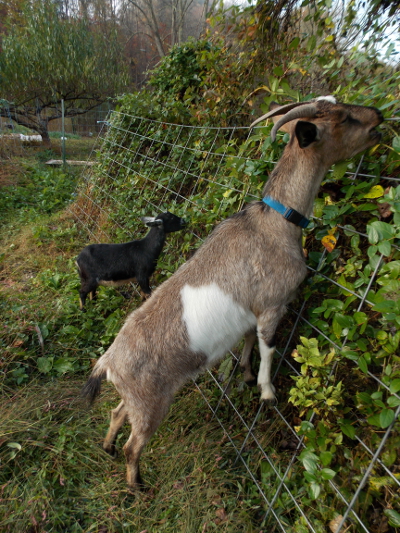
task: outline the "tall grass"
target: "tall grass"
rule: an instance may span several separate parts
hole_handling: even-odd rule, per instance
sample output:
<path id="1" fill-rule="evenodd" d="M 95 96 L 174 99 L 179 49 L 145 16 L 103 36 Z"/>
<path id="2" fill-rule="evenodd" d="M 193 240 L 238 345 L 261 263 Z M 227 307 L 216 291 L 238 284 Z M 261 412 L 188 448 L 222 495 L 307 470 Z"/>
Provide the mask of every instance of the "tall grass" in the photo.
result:
<path id="1" fill-rule="evenodd" d="M 34 382 L 18 390 L 3 388 L 3 412 L 0 423 L 1 494 L 0 527 L 3 532 L 25 531 L 114 532 L 166 531 L 178 533 L 260 531 L 251 521 L 257 517 L 258 508 L 251 509 L 243 491 L 246 481 L 244 474 L 234 463 L 234 458 L 226 444 L 218 424 L 211 420 L 206 423 L 201 415 L 205 405 L 193 385 L 189 386 L 181 395 L 143 455 L 143 473 L 148 484 L 147 492 L 135 494 L 125 488 L 125 461 L 122 453 L 114 462 L 101 448 L 101 439 L 106 430 L 108 410 L 119 401 L 115 392 L 106 386 L 101 403 L 92 410 L 81 404 L 79 396 L 82 380 L 61 379 L 46 383 Z M 127 435 L 127 428 L 118 443 L 119 450 Z"/>
<path id="2" fill-rule="evenodd" d="M 45 532 L 158 533 L 259 532 L 263 514 L 259 498 L 227 442 L 220 427 L 205 410 L 204 401 L 193 385 L 187 387 L 172 406 L 170 413 L 143 453 L 141 466 L 148 490 L 136 495 L 127 490 L 125 480 L 125 461 L 121 448 L 128 435 L 128 425 L 118 440 L 119 457 L 114 461 L 102 450 L 101 443 L 107 429 L 109 412 L 119 400 L 112 387 L 105 385 L 100 401 L 90 410 L 80 401 L 80 390 L 87 376 L 91 361 L 108 346 L 127 312 L 138 304 L 137 299 L 125 300 L 112 288 L 101 288 L 97 302 L 90 305 L 83 315 L 79 310 L 77 289 L 79 282 L 73 265 L 74 257 L 87 240 L 64 211 L 57 211 L 66 197 L 65 181 L 78 178 L 61 172 L 59 187 L 56 172 L 44 172 L 36 152 L 28 162 L 32 172 L 27 172 L 26 153 L 20 175 L 13 176 L 14 187 L 0 191 L 7 214 L 2 221 L 0 266 L 0 533 L 39 533 Z M 22 189 L 27 185 L 31 188 L 31 195 Z"/>

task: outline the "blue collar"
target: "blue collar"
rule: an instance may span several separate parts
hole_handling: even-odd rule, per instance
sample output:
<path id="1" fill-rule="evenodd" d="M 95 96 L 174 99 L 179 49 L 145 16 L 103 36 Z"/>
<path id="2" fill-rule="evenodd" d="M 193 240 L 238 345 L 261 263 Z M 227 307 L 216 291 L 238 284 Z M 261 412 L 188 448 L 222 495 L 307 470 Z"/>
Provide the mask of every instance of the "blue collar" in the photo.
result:
<path id="1" fill-rule="evenodd" d="M 302 228 L 306 228 L 309 224 L 310 220 L 305 217 L 300 213 L 293 208 L 287 207 L 282 204 L 278 201 L 269 196 L 263 197 L 263 202 L 282 215 L 286 219 L 296 225 Z"/>

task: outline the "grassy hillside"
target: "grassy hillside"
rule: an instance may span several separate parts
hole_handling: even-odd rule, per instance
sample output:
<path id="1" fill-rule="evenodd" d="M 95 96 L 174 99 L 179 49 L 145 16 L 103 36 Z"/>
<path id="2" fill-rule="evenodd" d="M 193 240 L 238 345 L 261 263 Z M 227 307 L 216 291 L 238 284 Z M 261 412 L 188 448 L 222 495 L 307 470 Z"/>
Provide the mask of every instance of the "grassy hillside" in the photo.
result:
<path id="1" fill-rule="evenodd" d="M 127 313 L 141 303 L 137 297 L 127 300 L 113 289 L 101 288 L 96 305 L 89 305 L 86 314 L 80 313 L 77 289 L 79 285 L 74 263 L 77 252 L 87 243 L 87 235 L 63 207 L 70 202 L 81 170 L 49 170 L 40 162 L 48 156 L 38 150 L 7 161 L 0 167 L 8 176 L 0 189 L 1 216 L 0 331 L 0 387 L 2 411 L 0 418 L 1 495 L 0 532 L 84 531 L 113 532 L 141 531 L 196 532 L 200 531 L 255 532 L 261 516 L 259 498 L 241 469 L 234 465 L 234 457 L 218 424 L 212 421 L 196 388 L 189 385 L 176 401 L 169 415 L 143 455 L 144 473 L 150 491 L 138 497 L 125 490 L 125 462 L 122 454 L 114 462 L 101 448 L 101 440 L 107 429 L 109 411 L 119 401 L 115 391 L 105 385 L 103 400 L 95 412 L 80 403 L 79 392 L 93 361 L 111 342 Z M 127 437 L 127 427 L 119 440 L 119 449 Z"/>

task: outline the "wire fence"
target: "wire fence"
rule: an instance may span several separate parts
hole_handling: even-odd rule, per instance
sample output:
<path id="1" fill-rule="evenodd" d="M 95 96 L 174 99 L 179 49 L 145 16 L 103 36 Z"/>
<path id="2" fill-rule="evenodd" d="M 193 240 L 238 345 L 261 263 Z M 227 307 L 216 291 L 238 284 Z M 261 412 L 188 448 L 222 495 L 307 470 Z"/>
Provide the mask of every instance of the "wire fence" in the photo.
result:
<path id="1" fill-rule="evenodd" d="M 350 297 L 355 313 L 371 315 L 370 295 L 384 262 L 381 255 L 362 284 L 352 287 L 337 274 L 338 266 L 320 240 L 314 238 L 320 220 L 314 216 L 310 234 L 313 261 L 308 264 L 310 275 L 303 285 L 298 298 L 288 312 L 278 330 L 273 378 L 279 402 L 270 409 L 258 401 L 258 392 L 244 385 L 239 369 L 240 349 L 234 349 L 220 365 L 199 378 L 195 384 L 205 403 L 224 431 L 227 457 L 231 457 L 245 474 L 247 492 L 260 502 L 255 511 L 266 531 L 301 532 L 394 531 L 383 511 L 399 501 L 400 477 L 396 448 L 399 442 L 397 421 L 400 411 L 400 396 L 384 377 L 385 368 L 371 365 L 361 369 L 357 361 L 343 357 L 345 364 L 334 363 L 326 380 L 334 388 L 340 381 L 355 380 L 355 388 L 380 398 L 386 393 L 393 399 L 395 417 L 387 427 L 379 429 L 367 423 L 354 402 L 347 410 L 346 416 L 356 430 L 344 445 L 339 436 L 324 451 L 343 446 L 341 460 L 331 466 L 337 474 L 332 477 L 320 463 L 317 470 L 298 459 L 310 438 L 298 430 L 302 422 L 297 411 L 288 401 L 294 377 L 301 376 L 301 368 L 291 355 L 302 337 L 318 339 L 323 345 L 340 355 L 344 353 L 352 333 L 344 327 L 335 336 L 334 315 L 327 306 L 325 319 L 321 320 L 321 302 L 328 298 L 336 305 L 348 305 Z M 262 182 L 276 162 L 262 161 L 254 155 L 262 138 L 249 139 L 246 128 L 206 128 L 171 124 L 115 112 L 104 123 L 95 147 L 100 154 L 95 165 L 86 171 L 78 199 L 71 208 L 76 220 L 86 229 L 90 242 L 129 241 L 139 215 L 171 210 L 195 221 L 189 238 L 175 237 L 158 263 L 165 266 L 170 255 L 175 252 L 174 265 L 184 262 L 218 221 L 241 208 L 245 202 L 260 199 Z M 387 176 L 377 177 L 362 159 L 345 175 L 356 183 L 361 180 L 397 185 L 400 179 Z M 356 235 L 359 249 L 368 248 L 367 234 L 352 226 L 338 224 L 337 258 L 341 249 L 350 250 L 348 243 Z M 320 498 L 310 498 L 309 486 L 323 475 L 324 485 Z M 368 267 L 368 257 L 359 258 L 359 271 Z M 307 421 L 311 425 L 321 423 L 315 411 Z M 241 145 L 249 149 L 239 154 Z"/>
<path id="2" fill-rule="evenodd" d="M 69 110 L 70 116 L 65 117 L 64 122 L 64 128 L 65 134 L 91 137 L 99 134 L 103 124 L 110 112 L 111 105 L 107 103 L 84 113 L 80 108 L 75 111 Z M 14 119 L 13 112 L 6 108 L 5 116 L 0 116 L 0 135 L 20 134 L 31 135 L 37 134 L 32 130 L 19 126 Z M 61 133 L 62 129 L 62 115 L 61 104 L 55 103 L 52 109 L 53 116 L 58 117 L 50 120 L 48 126 L 49 133 Z M 50 111 L 47 117 L 46 109 L 36 113 L 39 120 L 43 120 L 51 116 Z"/>
<path id="3" fill-rule="evenodd" d="M 32 152 L 32 148 L 37 151 L 51 148 L 53 154 L 48 154 L 50 164 L 59 165 L 65 163 L 66 158 L 72 165 L 78 158 L 78 163 L 82 164 L 90 151 L 110 112 L 111 106 L 108 102 L 83 114 L 78 108 L 75 115 L 63 117 L 63 111 L 60 105 L 55 103 L 52 110 L 53 116 L 60 117 L 48 122 L 48 133 L 50 140 L 50 144 L 46 144 L 42 136 L 36 131 L 20 125 L 13 118 L 13 114 L 4 103 L 5 116 L 0 116 L 0 159 L 4 161 Z M 37 111 L 37 117 L 41 120 L 46 119 L 47 115 L 46 109 L 41 112 Z M 77 140 L 79 140 L 79 146 L 80 150 L 77 150 Z M 62 159 L 57 158 L 62 155 Z"/>

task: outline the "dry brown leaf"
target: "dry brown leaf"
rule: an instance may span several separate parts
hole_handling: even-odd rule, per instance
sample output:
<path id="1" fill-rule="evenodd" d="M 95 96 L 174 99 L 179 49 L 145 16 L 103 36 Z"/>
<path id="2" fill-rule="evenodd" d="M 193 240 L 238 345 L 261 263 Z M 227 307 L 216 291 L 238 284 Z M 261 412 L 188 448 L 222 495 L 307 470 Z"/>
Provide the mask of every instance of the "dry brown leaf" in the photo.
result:
<path id="1" fill-rule="evenodd" d="M 329 522 L 329 528 L 332 533 L 337 533 L 338 529 L 339 526 L 343 518 L 343 516 L 341 515 L 339 515 L 333 519 Z M 345 524 L 342 525 L 345 527 Z"/>
<path id="2" fill-rule="evenodd" d="M 222 521 L 226 521 L 228 518 L 228 516 L 225 509 L 224 508 L 220 508 L 216 510 L 216 514 L 218 518 Z"/>

